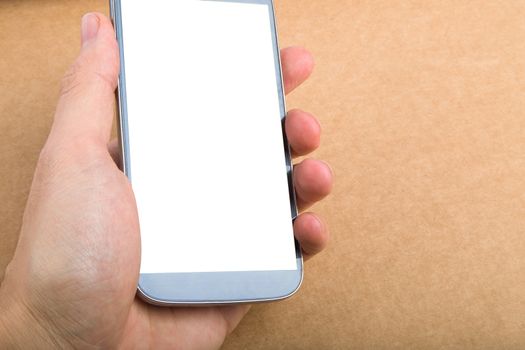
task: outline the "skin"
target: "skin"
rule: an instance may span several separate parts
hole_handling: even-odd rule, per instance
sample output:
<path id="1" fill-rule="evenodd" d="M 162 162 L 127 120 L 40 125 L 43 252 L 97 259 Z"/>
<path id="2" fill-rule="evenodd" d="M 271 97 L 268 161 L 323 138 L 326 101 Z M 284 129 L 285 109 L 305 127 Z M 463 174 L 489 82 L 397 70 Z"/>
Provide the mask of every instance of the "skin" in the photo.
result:
<path id="1" fill-rule="evenodd" d="M 88 14 L 82 20 L 82 48 L 78 58 L 65 76 L 53 126 L 39 159 L 25 213 L 18 246 L 0 288 L 0 348 L 126 348 L 217 349 L 249 310 L 249 305 L 199 308 L 161 308 L 148 305 L 135 298 L 140 264 L 140 233 L 135 200 L 130 183 L 120 170 L 115 160 L 119 158 L 114 142 L 109 141 L 115 106 L 115 91 L 119 69 L 118 50 L 112 25 L 102 14 Z M 301 211 L 330 194 L 333 174 L 326 163 L 308 158 L 296 166 L 295 181 Z M 314 117 L 300 110 L 292 110 L 286 121 L 286 131 L 295 156 L 304 156 L 315 150 L 320 144 L 320 126 Z M 295 222 L 295 234 L 302 246 L 307 259 L 325 248 L 329 235 L 325 224 L 314 213 L 302 213 Z M 291 92 L 307 79 L 313 68 L 312 56 L 302 48 L 287 48 L 281 52 L 286 92 Z"/>

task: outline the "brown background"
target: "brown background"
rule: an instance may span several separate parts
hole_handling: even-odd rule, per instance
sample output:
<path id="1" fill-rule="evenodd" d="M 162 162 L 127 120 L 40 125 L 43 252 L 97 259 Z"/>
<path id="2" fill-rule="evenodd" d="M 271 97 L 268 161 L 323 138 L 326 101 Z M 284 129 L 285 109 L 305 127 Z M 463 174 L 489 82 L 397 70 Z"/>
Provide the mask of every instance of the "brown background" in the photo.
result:
<path id="1" fill-rule="evenodd" d="M 316 56 L 317 68 L 311 80 L 289 98 L 289 107 L 299 107 L 317 114 L 324 128 L 324 146 L 315 156 L 330 161 L 338 178 L 334 195 L 315 209 L 328 219 L 334 237 L 327 251 L 309 264 L 302 292 L 287 302 L 256 306 L 226 344 L 225 349 L 400 349 L 525 348 L 525 1 L 465 1 L 422 1 L 276 0 L 282 46 L 296 44 L 307 46 Z M 89 10 L 107 11 L 106 0 L 0 0 L 0 279 L 15 247 L 23 209 L 37 156 L 49 129 L 61 76 L 78 51 L 80 15 Z"/>

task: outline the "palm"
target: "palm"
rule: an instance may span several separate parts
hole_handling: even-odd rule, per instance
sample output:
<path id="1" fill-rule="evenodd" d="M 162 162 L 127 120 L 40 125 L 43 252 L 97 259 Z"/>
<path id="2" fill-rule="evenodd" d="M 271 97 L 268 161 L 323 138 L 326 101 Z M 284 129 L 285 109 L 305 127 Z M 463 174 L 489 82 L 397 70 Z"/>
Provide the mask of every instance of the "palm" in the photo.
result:
<path id="1" fill-rule="evenodd" d="M 248 310 L 249 306 L 234 306 L 199 308 L 160 308 L 147 305 L 137 299 L 131 309 L 122 339 L 124 348 L 135 346 L 139 348 L 172 348 L 213 349 L 219 347 L 228 333 L 234 328 Z"/>

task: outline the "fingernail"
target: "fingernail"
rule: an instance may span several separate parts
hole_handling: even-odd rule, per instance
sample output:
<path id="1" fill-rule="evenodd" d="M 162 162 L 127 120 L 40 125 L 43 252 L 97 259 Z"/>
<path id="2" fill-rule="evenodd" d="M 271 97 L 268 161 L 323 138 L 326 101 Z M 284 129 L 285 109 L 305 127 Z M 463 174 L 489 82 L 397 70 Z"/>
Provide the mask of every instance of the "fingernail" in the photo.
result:
<path id="1" fill-rule="evenodd" d="M 322 232 L 324 229 L 324 225 L 323 223 L 318 216 L 314 214 L 310 214 L 311 216 L 314 220 L 314 224 L 312 224 L 316 227 L 314 227 L 318 232 Z"/>
<path id="2" fill-rule="evenodd" d="M 329 171 L 331 175 L 332 179 L 334 176 L 334 171 L 332 167 L 328 162 L 321 160 L 319 161 L 322 162 L 326 167 Z"/>
<path id="3" fill-rule="evenodd" d="M 93 13 L 89 13 L 84 15 L 82 19 L 81 31 L 82 33 L 82 46 L 86 45 L 90 41 L 96 38 L 99 28 L 100 22 L 99 24 L 99 19 L 97 15 Z"/>

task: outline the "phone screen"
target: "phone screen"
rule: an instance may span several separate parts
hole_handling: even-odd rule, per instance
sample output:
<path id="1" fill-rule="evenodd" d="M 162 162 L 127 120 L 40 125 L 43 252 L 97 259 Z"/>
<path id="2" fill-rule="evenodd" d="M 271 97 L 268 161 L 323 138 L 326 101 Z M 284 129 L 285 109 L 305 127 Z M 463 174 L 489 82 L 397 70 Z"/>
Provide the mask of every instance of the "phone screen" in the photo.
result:
<path id="1" fill-rule="evenodd" d="M 285 148 L 282 131 L 283 105 L 281 101 L 281 83 L 278 55 L 270 7 L 266 2 L 254 0 L 151 0 L 147 1 L 121 0 L 125 81 L 127 100 L 127 167 L 137 201 L 141 228 L 142 250 L 141 273 L 173 273 L 296 270 L 297 266 Z"/>

